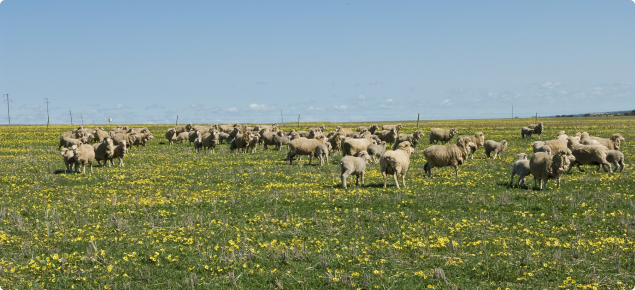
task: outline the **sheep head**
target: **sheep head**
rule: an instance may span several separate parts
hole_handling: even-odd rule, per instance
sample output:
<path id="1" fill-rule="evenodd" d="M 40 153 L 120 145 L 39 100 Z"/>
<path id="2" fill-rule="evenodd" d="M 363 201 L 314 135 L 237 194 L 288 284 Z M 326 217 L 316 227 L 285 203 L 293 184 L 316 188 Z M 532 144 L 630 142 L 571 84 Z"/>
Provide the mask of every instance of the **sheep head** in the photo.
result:
<path id="1" fill-rule="evenodd" d="M 615 133 L 611 138 L 611 140 L 615 141 L 619 144 L 620 140 L 622 142 L 625 142 L 625 138 L 619 133 Z"/>
<path id="2" fill-rule="evenodd" d="M 365 162 L 367 162 L 371 160 L 371 158 L 367 151 L 365 150 L 361 150 L 363 151 L 360 151 L 354 156 L 359 157 L 365 160 Z"/>
<path id="3" fill-rule="evenodd" d="M 69 150 L 66 148 L 62 148 L 60 152 L 62 156 L 66 155 L 66 154 Z"/>
<path id="4" fill-rule="evenodd" d="M 450 131 L 450 137 L 452 137 L 458 134 L 458 130 L 454 128 L 451 128 Z"/>
<path id="5" fill-rule="evenodd" d="M 527 154 L 523 153 L 519 153 L 521 154 L 517 154 L 518 158 L 518 160 L 527 160 Z"/>
<path id="6" fill-rule="evenodd" d="M 579 140 L 575 137 L 568 137 L 567 140 L 567 146 L 570 150 L 571 149 L 575 146 L 576 146 L 580 145 Z"/>
<path id="7" fill-rule="evenodd" d="M 571 163 L 576 158 L 572 155 L 570 150 L 559 149 L 553 156 L 552 169 L 555 171 L 562 172 L 567 169 L 567 168 Z"/>
<path id="8" fill-rule="evenodd" d="M 382 146 L 385 151 L 386 148 L 386 142 L 385 141 L 381 141 L 378 145 Z"/>
<path id="9" fill-rule="evenodd" d="M 557 137 L 562 135 L 566 135 L 566 132 L 565 131 L 561 131 L 557 133 Z"/>
<path id="10" fill-rule="evenodd" d="M 415 152 L 414 148 L 413 148 L 411 143 L 409 141 L 406 141 L 399 143 L 396 149 L 394 150 L 401 150 L 405 152 L 409 155 Z"/>
<path id="11" fill-rule="evenodd" d="M 479 139 L 482 144 L 484 141 L 484 134 L 481 132 L 477 132 L 475 135 L 475 137 L 476 137 L 478 141 Z"/>

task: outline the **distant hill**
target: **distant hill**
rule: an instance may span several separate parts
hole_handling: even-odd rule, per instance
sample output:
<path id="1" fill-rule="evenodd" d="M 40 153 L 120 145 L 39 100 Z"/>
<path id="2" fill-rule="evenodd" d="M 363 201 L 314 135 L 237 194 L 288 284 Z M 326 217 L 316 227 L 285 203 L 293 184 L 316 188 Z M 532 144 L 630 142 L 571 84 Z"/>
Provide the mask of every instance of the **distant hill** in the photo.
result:
<path id="1" fill-rule="evenodd" d="M 604 116 L 635 116 L 635 110 L 626 110 L 624 111 L 603 112 L 588 113 L 582 114 L 559 115 L 551 116 L 547 116 L 547 118 L 552 117 L 583 117 Z"/>

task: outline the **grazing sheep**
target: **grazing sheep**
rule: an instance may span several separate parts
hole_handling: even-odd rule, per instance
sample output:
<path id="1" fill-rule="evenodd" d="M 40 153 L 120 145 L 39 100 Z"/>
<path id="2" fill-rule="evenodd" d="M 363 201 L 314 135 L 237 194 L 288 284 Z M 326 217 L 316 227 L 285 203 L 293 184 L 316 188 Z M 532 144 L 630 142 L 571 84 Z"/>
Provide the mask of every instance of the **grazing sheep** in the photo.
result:
<path id="1" fill-rule="evenodd" d="M 264 149 L 266 150 L 268 145 L 274 146 L 276 145 L 275 140 L 276 135 L 277 137 L 277 132 L 272 132 L 268 131 L 264 132 L 261 131 L 261 139 L 264 145 Z M 280 133 L 284 134 L 283 132 Z"/>
<path id="2" fill-rule="evenodd" d="M 437 144 L 437 141 L 441 141 L 441 143 L 449 143 L 449 142 L 454 136 L 458 134 L 458 130 L 454 128 L 448 129 L 443 129 L 435 128 L 431 130 L 429 140 L 431 145 L 432 144 Z"/>
<path id="3" fill-rule="evenodd" d="M 531 135 L 535 133 L 534 130 L 527 127 L 522 127 L 521 130 L 521 138 L 531 138 Z"/>
<path id="4" fill-rule="evenodd" d="M 368 154 L 372 157 L 372 163 L 376 163 L 378 161 L 374 158 L 377 157 L 381 157 L 385 151 L 386 147 L 386 141 L 382 141 L 378 144 L 370 144 L 367 149 Z M 405 142 L 407 141 L 402 141 Z"/>
<path id="5" fill-rule="evenodd" d="M 315 149 L 315 155 L 318 159 L 321 167 L 324 163 L 325 158 L 328 165 L 329 161 L 329 153 L 332 148 L 330 143 L 326 142 L 327 143 L 320 143 Z"/>
<path id="6" fill-rule="evenodd" d="M 590 138 L 595 140 L 599 142 L 602 145 L 606 147 L 610 150 L 619 150 L 620 146 L 620 143 L 625 141 L 624 137 L 619 133 L 616 133 L 611 136 L 611 138 L 591 137 Z"/>
<path id="7" fill-rule="evenodd" d="M 370 133 L 374 135 L 375 131 L 379 128 L 377 124 L 374 124 L 369 127 L 365 126 L 358 126 L 357 131 L 357 132 L 361 132 L 365 130 L 370 132 Z"/>
<path id="8" fill-rule="evenodd" d="M 560 177 L 570 163 L 572 158 L 569 149 L 559 149 L 552 155 L 542 152 L 538 152 L 534 154 L 530 161 L 530 172 L 534 178 L 534 187 L 538 186 L 539 181 L 539 188 L 544 191 L 548 180 L 553 179 L 557 179 L 558 188 L 560 188 Z"/>
<path id="9" fill-rule="evenodd" d="M 324 139 L 313 139 L 299 138 L 291 141 L 289 144 L 290 151 L 287 154 L 287 159 L 292 166 L 293 157 L 297 155 L 301 156 L 305 155 L 309 156 L 309 165 L 311 165 L 312 159 L 315 155 L 315 148 L 320 144 L 324 143 Z"/>
<path id="10" fill-rule="evenodd" d="M 237 149 L 240 151 L 242 150 L 243 153 L 247 153 L 247 148 L 254 139 L 254 137 L 251 133 L 246 130 L 245 129 L 245 133 L 241 134 L 238 134 L 235 139 L 231 141 L 230 147 L 230 151 L 233 152 Z"/>
<path id="11" fill-rule="evenodd" d="M 346 136 L 347 137 L 352 137 L 355 135 L 355 131 L 354 133 L 353 130 L 345 128 L 340 127 L 342 126 L 336 126 L 337 130 L 336 131 Z"/>
<path id="12" fill-rule="evenodd" d="M 199 153 L 201 148 L 205 148 L 210 149 L 210 153 L 215 153 L 215 148 L 219 143 L 220 145 L 220 141 L 219 137 L 221 133 L 213 129 L 211 129 L 207 133 L 203 134 L 200 138 L 198 138 L 199 142 L 198 146 L 195 141 L 195 149 L 199 148 L 197 149 Z"/>
<path id="13" fill-rule="evenodd" d="M 463 135 L 459 136 L 459 138 L 463 137 L 466 138 L 470 138 L 472 142 L 477 146 L 471 150 L 469 155 L 471 155 L 471 159 L 473 159 L 475 151 L 484 146 L 484 134 L 481 132 L 477 132 L 474 136 L 468 135 Z"/>
<path id="14" fill-rule="evenodd" d="M 375 135 L 382 141 L 384 141 L 391 144 L 395 143 L 397 135 L 397 130 L 394 128 L 389 130 L 384 130 L 377 132 L 375 132 Z"/>
<path id="15" fill-rule="evenodd" d="M 337 151 L 341 152 L 341 148 L 342 142 L 343 141 L 346 139 L 345 135 L 342 134 L 338 132 L 334 132 L 331 136 L 327 136 L 327 142 L 329 142 L 331 144 L 332 148 L 333 151 Z"/>
<path id="16" fill-rule="evenodd" d="M 81 143 L 82 143 L 82 141 L 78 139 L 72 138 L 65 135 L 64 135 L 60 137 L 60 141 L 59 143 L 58 150 L 63 147 L 65 147 L 69 148 L 74 145 Z"/>
<path id="17" fill-rule="evenodd" d="M 397 176 L 401 174 L 403 187 L 406 188 L 405 180 L 405 176 L 409 168 L 410 162 L 410 155 L 414 152 L 414 148 L 412 146 L 409 141 L 404 141 L 399 144 L 396 150 L 384 152 L 380 158 L 379 162 L 380 164 L 380 170 L 382 174 L 384 181 L 384 189 L 386 186 L 386 178 L 387 174 L 393 175 L 396 185 L 397 189 L 400 189 Z"/>
<path id="18" fill-rule="evenodd" d="M 97 143 L 92 146 L 94 150 L 94 158 L 98 163 L 99 166 L 101 166 L 101 161 L 104 160 L 104 166 L 108 165 L 110 167 L 111 164 L 107 161 L 113 158 L 114 151 L 115 147 L 111 138 L 105 138 L 101 143 Z"/>
<path id="19" fill-rule="evenodd" d="M 137 138 L 133 140 L 132 139 L 131 143 L 127 143 L 137 147 L 141 145 L 143 147 L 145 147 L 145 144 L 150 140 L 155 138 L 153 136 L 149 131 L 145 133 L 141 133 L 134 135 Z"/>
<path id="20" fill-rule="evenodd" d="M 403 129 L 403 125 L 402 124 L 399 124 L 395 125 L 382 125 L 382 130 L 385 130 L 390 131 L 391 129 L 395 129 L 397 132 L 402 129 Z"/>
<path id="21" fill-rule="evenodd" d="M 489 159 L 491 151 L 492 152 L 494 152 L 494 158 L 492 159 L 496 159 L 497 156 L 506 149 L 507 145 L 507 141 L 503 139 L 500 143 L 492 140 L 488 140 L 484 142 L 485 153 L 486 155 Z"/>
<path id="22" fill-rule="evenodd" d="M 537 124 L 531 124 L 526 127 L 532 130 L 533 130 L 533 134 L 538 134 L 540 140 L 543 130 L 544 126 L 542 122 L 541 122 Z"/>
<path id="23" fill-rule="evenodd" d="M 612 169 L 611 164 L 606 159 L 609 149 L 604 146 L 600 145 L 584 145 L 580 144 L 578 140 L 573 137 L 568 137 L 568 147 L 571 151 L 575 159 L 570 165 L 566 173 L 569 173 L 572 167 L 575 166 L 581 171 L 584 172 L 584 170 L 580 168 L 580 165 L 597 165 L 597 172 L 603 166 L 607 166 L 609 174 L 612 174 Z"/>
<path id="24" fill-rule="evenodd" d="M 368 146 L 374 142 L 370 137 L 368 137 L 361 139 L 347 138 L 343 140 L 341 145 L 342 149 L 343 156 L 354 156 L 360 151 L 365 151 L 368 147 Z"/>
<path id="25" fill-rule="evenodd" d="M 184 132 L 188 132 L 193 129 L 193 125 L 190 123 L 187 124 L 182 126 L 178 126 L 174 127 L 175 130 L 177 134 L 183 133 Z"/>
<path id="26" fill-rule="evenodd" d="M 363 186 L 365 185 L 364 178 L 366 167 L 366 162 L 370 160 L 369 154 L 365 151 L 360 151 L 354 156 L 346 156 L 341 159 L 340 163 L 341 175 L 342 187 L 347 190 L 347 178 L 352 175 L 356 175 L 356 186 L 359 186 L 359 180 L 361 176 L 361 185 Z"/>
<path id="27" fill-rule="evenodd" d="M 175 140 L 176 142 L 176 135 L 177 137 L 176 129 L 174 128 L 170 128 L 166 131 L 165 136 L 165 137 L 168 141 L 171 146 Z"/>
<path id="28" fill-rule="evenodd" d="M 64 163 L 66 167 L 66 173 L 72 172 L 74 163 L 74 155 L 73 151 L 68 149 L 69 148 L 62 148 L 60 152 L 62 157 L 63 157 Z"/>
<path id="29" fill-rule="evenodd" d="M 113 153 L 112 157 L 108 160 L 112 166 L 114 166 L 113 159 L 115 158 L 119 159 L 119 167 L 124 167 L 124 163 L 123 160 L 127 151 L 127 145 L 126 141 L 123 141 L 115 147 Z"/>
<path id="30" fill-rule="evenodd" d="M 518 187 L 522 187 L 524 185 L 525 181 L 525 176 L 526 176 L 531 173 L 530 172 L 530 162 L 527 158 L 527 154 L 523 153 L 519 153 L 521 154 L 518 154 L 518 160 L 513 163 L 511 175 L 510 186 L 514 185 L 513 184 L 515 174 L 519 174 Z"/>
<path id="31" fill-rule="evenodd" d="M 287 145 L 287 149 L 290 142 L 290 141 L 289 137 L 285 135 L 283 131 L 278 131 L 276 135 L 274 137 L 274 143 L 278 151 L 280 151 L 282 150 L 282 146 Z"/>
<path id="32" fill-rule="evenodd" d="M 74 156 L 74 160 L 76 171 L 79 172 L 79 165 L 83 166 L 81 172 L 85 174 L 85 168 L 87 164 L 90 164 L 91 173 L 93 172 L 92 167 L 95 156 L 95 154 L 93 146 L 88 144 L 79 143 L 71 147 L 73 151 Z"/>
<path id="33" fill-rule="evenodd" d="M 545 141 L 545 145 L 550 147 L 552 153 L 555 152 L 556 152 L 559 150 L 563 150 L 568 149 L 567 144 L 567 140 L 565 139 L 553 139 L 555 140 L 551 140 Z"/>
<path id="34" fill-rule="evenodd" d="M 182 132 L 177 134 L 175 142 L 179 142 L 181 143 L 186 140 L 188 140 L 189 136 L 189 132 Z"/>
<path id="35" fill-rule="evenodd" d="M 545 142 L 541 141 L 536 141 L 532 143 L 533 153 L 540 152 L 544 152 L 551 156 L 552 152 L 552 151 L 550 147 L 545 144 Z"/>
<path id="36" fill-rule="evenodd" d="M 210 128 L 206 128 L 206 129 L 202 131 L 196 130 L 198 129 L 193 130 L 188 133 L 188 141 L 189 141 L 188 145 L 190 145 L 198 138 L 200 138 L 201 134 L 200 132 L 206 132 L 210 130 Z"/>
<path id="37" fill-rule="evenodd" d="M 617 168 L 620 168 L 620 172 L 622 172 L 625 166 L 624 159 L 625 158 L 623 153 L 617 150 L 609 150 L 607 155 L 606 157 L 606 161 L 614 165 L 615 167 L 615 171 L 617 171 Z"/>
<path id="38" fill-rule="evenodd" d="M 424 167 L 424 171 L 428 176 L 432 176 L 431 170 L 435 167 L 441 167 L 452 166 L 455 170 L 455 176 L 459 178 L 458 167 L 463 164 L 472 148 L 477 146 L 468 138 L 458 138 L 456 144 L 448 145 L 434 145 L 425 149 L 423 153 L 427 161 Z"/>
<path id="39" fill-rule="evenodd" d="M 424 134 L 421 130 L 417 130 L 412 134 L 399 134 L 396 139 L 394 144 L 393 145 L 393 149 L 394 151 L 397 147 L 399 143 L 406 141 L 410 142 L 413 147 L 416 147 L 420 141 L 424 136 Z"/>

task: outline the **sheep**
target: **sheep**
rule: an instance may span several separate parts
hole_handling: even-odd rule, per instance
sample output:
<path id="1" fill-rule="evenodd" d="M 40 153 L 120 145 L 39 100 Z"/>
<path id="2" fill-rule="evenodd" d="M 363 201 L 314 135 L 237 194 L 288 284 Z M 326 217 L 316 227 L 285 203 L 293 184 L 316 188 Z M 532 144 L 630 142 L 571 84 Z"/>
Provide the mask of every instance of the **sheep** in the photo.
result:
<path id="1" fill-rule="evenodd" d="M 179 142 L 182 143 L 184 141 L 189 139 L 189 132 L 180 132 L 182 133 L 178 133 L 176 137 L 175 142 Z"/>
<path id="2" fill-rule="evenodd" d="M 499 155 L 501 153 L 505 150 L 507 146 L 507 141 L 503 139 L 500 143 L 492 140 L 488 140 L 484 142 L 485 153 L 488 158 L 493 151 L 494 155 L 493 159 L 496 159 Z"/>
<path id="3" fill-rule="evenodd" d="M 256 151 L 257 144 L 259 143 L 260 137 L 258 134 L 251 134 L 251 139 L 248 144 L 246 149 L 248 150 L 246 151 L 251 151 L 251 153 L 255 153 Z"/>
<path id="4" fill-rule="evenodd" d="M 552 153 L 562 149 L 562 150 L 567 149 L 568 149 L 567 144 L 567 140 L 565 139 L 553 139 L 555 140 L 551 140 L 545 141 L 545 145 L 549 147 L 550 147 Z"/>
<path id="5" fill-rule="evenodd" d="M 145 147 L 145 144 L 151 140 L 155 138 L 154 137 L 148 130 L 146 133 L 141 133 L 134 135 L 130 135 L 137 137 L 129 143 L 127 143 L 137 147 L 141 145 L 143 147 Z"/>
<path id="6" fill-rule="evenodd" d="M 60 152 L 61 156 L 63 157 L 64 163 L 66 167 L 66 173 L 72 172 L 74 163 L 74 155 L 73 151 L 68 149 L 69 148 L 62 148 Z"/>
<path id="7" fill-rule="evenodd" d="M 377 124 L 373 124 L 369 127 L 365 126 L 358 126 L 357 131 L 357 132 L 361 132 L 365 130 L 369 131 L 373 136 L 377 129 L 379 128 Z"/>
<path id="8" fill-rule="evenodd" d="M 471 159 L 473 159 L 475 151 L 484 146 L 484 134 L 481 132 L 476 132 L 474 136 L 468 135 L 463 135 L 459 136 L 459 138 L 463 137 L 466 138 L 470 138 L 472 142 L 476 145 L 476 147 L 472 149 L 469 155 L 471 155 Z"/>
<path id="9" fill-rule="evenodd" d="M 382 130 L 387 130 L 389 131 L 394 128 L 397 132 L 402 129 L 403 129 L 403 125 L 402 124 L 398 124 L 396 125 L 382 125 Z"/>
<path id="10" fill-rule="evenodd" d="M 346 139 L 345 135 L 335 132 L 336 133 L 330 136 L 327 136 L 327 142 L 329 142 L 331 144 L 332 148 L 333 151 L 337 151 L 336 150 L 341 152 L 341 149 L 342 141 Z"/>
<path id="11" fill-rule="evenodd" d="M 115 145 L 114 147 L 112 139 L 107 137 L 100 143 L 97 143 L 93 145 L 92 146 L 94 150 L 94 160 L 98 161 L 97 162 L 100 167 L 102 159 L 104 162 L 104 166 L 109 165 L 108 160 L 111 159 L 114 153 Z"/>
<path id="12" fill-rule="evenodd" d="M 544 152 L 551 156 L 552 152 L 552 151 L 550 147 L 545 144 L 545 142 L 541 141 L 536 141 L 532 143 L 533 153 L 540 152 Z"/>
<path id="13" fill-rule="evenodd" d="M 71 147 L 73 151 L 74 156 L 74 160 L 76 171 L 79 172 L 79 165 L 83 166 L 81 172 L 85 174 L 85 168 L 87 164 L 90 164 L 91 173 L 93 172 L 92 167 L 95 156 L 95 154 L 93 146 L 88 144 L 84 144 L 80 142 L 79 144 L 74 145 Z"/>
<path id="14" fill-rule="evenodd" d="M 223 144 L 223 142 L 230 144 L 233 140 L 235 138 L 231 136 L 227 133 L 218 131 L 220 132 L 218 133 L 219 137 L 219 144 Z"/>
<path id="15" fill-rule="evenodd" d="M 527 127 L 522 127 L 521 130 L 521 138 L 531 138 L 531 135 L 535 133 L 535 131 L 534 130 Z"/>
<path id="16" fill-rule="evenodd" d="M 609 150 L 607 155 L 606 157 L 606 161 L 614 165 L 615 167 L 615 171 L 617 171 L 617 168 L 620 168 L 620 172 L 622 172 L 625 166 L 624 159 L 624 154 L 621 152 L 617 150 Z"/>
<path id="17" fill-rule="evenodd" d="M 458 130 L 454 128 L 448 129 L 443 129 L 435 128 L 431 130 L 429 140 L 431 145 L 432 144 L 437 144 L 437 141 L 441 141 L 443 143 L 449 143 L 449 142 L 454 136 L 458 134 Z"/>
<path id="18" fill-rule="evenodd" d="M 177 137 L 176 129 L 174 128 L 170 128 L 166 131 L 165 136 L 165 137 L 168 141 L 171 146 L 175 140 L 176 142 L 176 135 Z"/>
<path id="19" fill-rule="evenodd" d="M 106 162 L 110 161 L 110 165 L 114 166 L 113 159 L 115 158 L 119 159 L 119 167 L 124 167 L 124 164 L 123 159 L 125 156 L 127 149 L 127 145 L 126 141 L 123 141 L 117 145 L 113 150 L 113 154 L 110 159 L 109 158 Z"/>
<path id="20" fill-rule="evenodd" d="M 140 137 L 135 134 L 123 133 L 110 133 L 114 145 L 117 145 L 124 141 L 128 144 L 133 144 L 138 141 L 136 140 Z"/>
<path id="21" fill-rule="evenodd" d="M 189 132 L 192 128 L 193 130 L 193 125 L 190 123 L 187 124 L 182 126 L 178 126 L 174 127 L 175 130 L 177 134 L 178 134 L 185 132 Z"/>
<path id="22" fill-rule="evenodd" d="M 341 144 L 342 152 L 343 156 L 349 156 L 347 155 L 353 156 L 357 154 L 357 152 L 366 150 L 370 144 L 373 144 L 373 140 L 369 137 L 368 137 L 361 139 L 347 138 L 343 140 Z"/>
<path id="23" fill-rule="evenodd" d="M 557 179 L 558 188 L 560 188 L 560 175 L 564 172 L 571 162 L 572 157 L 569 149 L 559 149 L 552 155 L 542 152 L 538 152 L 534 154 L 530 161 L 530 172 L 534 178 L 534 187 L 538 186 L 539 181 L 539 188 L 543 191 L 545 190 L 548 179 Z"/>
<path id="24" fill-rule="evenodd" d="M 74 145 L 81 143 L 82 143 L 82 141 L 78 139 L 72 138 L 64 135 L 60 137 L 60 141 L 59 143 L 58 150 L 63 147 L 65 147 L 69 148 Z"/>
<path id="25" fill-rule="evenodd" d="M 321 131 L 314 129 L 310 129 L 307 138 L 310 139 L 316 139 L 323 135 L 322 131 Z"/>
<path id="26" fill-rule="evenodd" d="M 327 142 L 325 143 L 321 143 L 317 146 L 316 146 L 314 154 L 318 158 L 321 167 L 324 163 L 325 158 L 328 165 L 329 161 L 329 153 L 332 148 L 331 144 Z"/>
<path id="27" fill-rule="evenodd" d="M 400 143 L 396 150 L 384 152 L 380 158 L 379 162 L 384 182 L 384 189 L 386 186 L 386 178 L 387 174 L 392 174 L 394 178 L 396 185 L 397 189 L 400 189 L 397 176 L 401 174 L 403 187 L 406 188 L 405 180 L 405 176 L 409 168 L 410 162 L 410 155 L 414 153 L 414 149 L 408 140 Z"/>
<path id="28" fill-rule="evenodd" d="M 609 174 L 612 174 L 612 169 L 611 164 L 606 159 L 609 149 L 604 146 L 600 145 L 584 145 L 580 144 L 578 140 L 573 137 L 569 137 L 567 141 L 568 148 L 571 150 L 572 154 L 575 158 L 571 163 L 567 172 L 568 174 L 573 166 L 575 166 L 582 172 L 584 172 L 584 170 L 580 168 L 580 165 L 597 165 L 597 171 L 599 171 L 602 166 L 607 166 Z"/>
<path id="29" fill-rule="evenodd" d="M 393 149 L 394 151 L 397 147 L 399 143 L 406 141 L 410 142 L 413 147 L 416 147 L 420 141 L 424 136 L 424 134 L 421 130 L 417 130 L 412 134 L 399 134 L 396 139 L 394 144 L 393 145 Z"/>
<path id="30" fill-rule="evenodd" d="M 324 143 L 324 138 L 319 139 L 315 139 L 297 138 L 299 139 L 292 140 L 289 144 L 290 151 L 287 154 L 287 159 L 292 166 L 293 157 L 297 155 L 301 156 L 305 155 L 309 155 L 309 165 L 311 165 L 312 159 L 315 155 L 315 148 L 320 144 Z"/>
<path id="31" fill-rule="evenodd" d="M 108 133 L 103 130 L 99 128 L 97 128 L 97 129 L 93 131 L 93 136 L 95 136 L 95 140 L 99 141 L 97 142 L 102 142 L 104 138 L 108 137 L 109 136 Z"/>
<path id="32" fill-rule="evenodd" d="M 341 175 L 342 187 L 347 190 L 347 178 L 352 175 L 356 175 L 356 186 L 359 186 L 359 180 L 361 176 L 361 186 L 365 186 L 364 178 L 366 167 L 366 162 L 370 160 L 369 154 L 365 151 L 360 151 L 354 156 L 346 156 L 341 159 L 340 163 Z"/>
<path id="33" fill-rule="evenodd" d="M 321 132 L 322 134 L 325 130 L 325 126 L 323 125 L 318 126 L 320 127 L 314 128 L 309 128 L 308 130 L 309 132 L 313 130 L 314 131 Z"/>
<path id="34" fill-rule="evenodd" d="M 367 149 L 368 154 L 372 157 L 372 163 L 376 163 L 378 161 L 374 158 L 377 156 L 377 157 L 381 157 L 385 151 L 386 147 L 386 141 L 382 141 L 378 144 L 370 144 Z"/>
<path id="35" fill-rule="evenodd" d="M 544 126 L 542 122 L 541 122 L 537 124 L 531 124 L 526 127 L 532 130 L 533 130 L 533 134 L 538 134 L 540 140 L 541 136 L 542 132 L 543 132 Z"/>
<path id="36" fill-rule="evenodd" d="M 458 167 L 463 164 L 472 148 L 477 146 L 468 138 L 458 138 L 456 144 L 448 145 L 434 145 L 425 149 L 423 153 L 427 161 L 424 167 L 425 174 L 431 177 L 432 175 L 431 170 L 435 167 L 441 167 L 452 166 L 455 170 L 455 176 L 459 178 Z"/>
<path id="37" fill-rule="evenodd" d="M 200 153 L 202 148 L 202 142 L 201 138 L 196 138 L 198 139 L 195 139 L 193 143 L 194 143 L 194 151 L 198 153 Z"/>
<path id="38" fill-rule="evenodd" d="M 188 141 L 189 141 L 188 145 L 190 145 L 198 138 L 200 138 L 201 134 L 199 130 L 198 129 L 194 129 L 196 130 L 193 130 L 188 133 Z M 206 132 L 212 129 L 207 127 L 207 128 L 201 131 Z M 198 127 L 200 127 L 199 125 Z"/>
<path id="39" fill-rule="evenodd" d="M 530 172 L 530 162 L 527 158 L 527 154 L 523 153 L 517 154 L 518 158 L 514 163 L 513 162 L 512 168 L 510 184 L 511 187 L 513 184 L 515 174 L 519 174 L 518 187 L 522 187 L 524 185 L 525 181 L 525 176 L 527 176 Z"/>
<path id="40" fill-rule="evenodd" d="M 278 151 L 280 151 L 282 150 L 282 146 L 287 145 L 287 149 L 290 142 L 290 141 L 289 137 L 284 134 L 284 132 L 280 131 L 278 131 L 276 136 L 274 136 L 274 142 L 276 146 Z"/>
<path id="41" fill-rule="evenodd" d="M 278 134 L 276 133 L 268 131 L 264 132 L 261 132 L 261 140 L 262 140 L 264 145 L 264 149 L 266 150 L 268 145 L 274 146 L 276 145 L 275 140 L 275 136 Z M 280 132 L 283 134 L 285 133 Z"/>
<path id="42" fill-rule="evenodd" d="M 620 146 L 620 143 L 625 141 L 624 137 L 619 133 L 616 133 L 611 136 L 611 138 L 591 137 L 590 138 L 595 140 L 599 142 L 602 145 L 606 147 L 610 150 L 619 150 Z"/>
<path id="43" fill-rule="evenodd" d="M 210 153 L 215 153 L 215 149 L 216 145 L 220 144 L 220 141 L 219 136 L 221 133 L 212 129 L 211 129 L 206 133 L 204 134 L 200 137 L 196 139 L 199 140 L 199 144 L 194 143 L 195 151 L 196 149 L 199 153 L 201 148 L 206 148 L 210 149 Z"/>
<path id="44" fill-rule="evenodd" d="M 569 136 L 568 137 L 565 131 L 561 131 L 557 133 L 557 135 L 556 139 L 566 140 Z"/>
<path id="45" fill-rule="evenodd" d="M 234 152 L 234 150 L 238 149 L 239 151 L 242 150 L 242 152 L 247 153 L 247 148 L 250 144 L 254 138 L 254 137 L 251 133 L 246 130 L 243 131 L 246 131 L 242 134 L 238 134 L 235 139 L 231 141 L 230 148 L 231 152 Z"/>
<path id="46" fill-rule="evenodd" d="M 347 137 L 351 137 L 354 136 L 355 132 L 353 132 L 353 130 L 345 128 L 340 127 L 342 126 L 336 126 L 337 130 L 335 131 L 339 132 Z"/>
<path id="47" fill-rule="evenodd" d="M 389 130 L 383 130 L 379 132 L 375 132 L 374 136 L 375 135 L 379 137 L 378 138 L 382 141 L 384 141 L 391 144 L 394 143 L 395 143 L 397 135 L 397 130 L 394 128 L 393 128 Z"/>

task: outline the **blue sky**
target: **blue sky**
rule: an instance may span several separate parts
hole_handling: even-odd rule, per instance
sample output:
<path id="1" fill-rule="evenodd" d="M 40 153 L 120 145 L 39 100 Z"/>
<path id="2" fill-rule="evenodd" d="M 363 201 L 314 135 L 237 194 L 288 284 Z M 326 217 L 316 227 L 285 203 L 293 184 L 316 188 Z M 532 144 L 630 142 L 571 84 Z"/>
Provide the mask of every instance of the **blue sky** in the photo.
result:
<path id="1" fill-rule="evenodd" d="M 516 116 L 568 114 L 635 109 L 635 4 L 632 0 L 486 1 L 54 1 L 29 1 L 5 0 L 0 2 L 0 92 L 10 96 L 12 124 L 46 124 L 46 97 L 50 100 L 51 123 L 69 123 L 72 109 L 74 123 L 104 123 L 111 117 L 114 123 L 173 123 L 178 114 L 180 123 L 279 122 L 281 110 L 286 121 L 295 121 L 300 113 L 302 121 L 337 121 L 413 120 L 419 112 L 424 120 L 510 117 L 512 104 Z M 6 106 L 0 108 L 0 124 L 7 124 Z"/>

